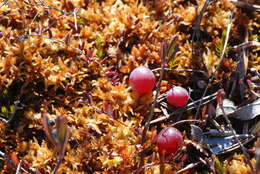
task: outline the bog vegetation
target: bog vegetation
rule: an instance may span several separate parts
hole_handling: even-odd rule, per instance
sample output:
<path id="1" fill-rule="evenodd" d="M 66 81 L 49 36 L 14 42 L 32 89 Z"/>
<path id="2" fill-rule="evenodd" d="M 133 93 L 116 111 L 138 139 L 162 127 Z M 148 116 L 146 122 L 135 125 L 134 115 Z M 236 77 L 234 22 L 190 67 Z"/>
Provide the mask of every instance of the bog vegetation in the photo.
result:
<path id="1" fill-rule="evenodd" d="M 98 174 L 131 173 L 159 174 L 182 173 L 245 174 L 260 172 L 259 138 L 260 92 L 260 4 L 258 0 L 44 0 L 1 0 L 0 5 L 0 173 L 6 174 L 33 173 L 37 174 L 58 173 L 94 173 Z"/>

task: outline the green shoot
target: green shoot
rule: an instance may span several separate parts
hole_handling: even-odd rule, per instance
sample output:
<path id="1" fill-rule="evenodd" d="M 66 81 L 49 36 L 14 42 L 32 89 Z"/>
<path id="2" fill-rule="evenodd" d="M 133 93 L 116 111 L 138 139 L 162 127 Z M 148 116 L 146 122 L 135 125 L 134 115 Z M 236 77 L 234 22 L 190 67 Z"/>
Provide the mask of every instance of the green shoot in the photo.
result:
<path id="1" fill-rule="evenodd" d="M 102 38 L 98 37 L 100 38 L 97 38 L 95 42 L 96 48 L 97 50 L 96 55 L 99 59 L 103 59 L 105 56 L 105 54 L 103 46 L 103 42 L 104 42 Z"/>
<path id="2" fill-rule="evenodd" d="M 1 109 L 0 116 L 1 116 L 7 119 L 10 119 L 13 113 L 14 113 L 15 107 L 16 106 L 12 105 L 8 108 L 6 106 L 2 106 Z"/>
<path id="3" fill-rule="evenodd" d="M 225 29 L 222 33 L 222 35 L 220 43 L 217 44 L 215 48 L 217 56 L 220 57 L 224 49 L 225 41 L 226 36 L 227 32 Z M 228 54 L 230 47 L 231 46 L 227 43 L 226 49 L 224 53 L 226 55 Z"/>

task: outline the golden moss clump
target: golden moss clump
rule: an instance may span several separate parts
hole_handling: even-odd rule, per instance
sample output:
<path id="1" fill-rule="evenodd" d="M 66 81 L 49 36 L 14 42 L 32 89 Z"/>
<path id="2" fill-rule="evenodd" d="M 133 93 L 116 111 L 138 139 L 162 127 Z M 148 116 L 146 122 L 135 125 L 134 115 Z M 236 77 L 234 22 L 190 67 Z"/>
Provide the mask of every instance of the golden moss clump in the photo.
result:
<path id="1" fill-rule="evenodd" d="M 248 174 L 252 173 L 252 172 L 249 165 L 247 163 L 244 155 L 235 154 L 229 159 L 224 161 L 223 169 L 226 174 Z M 255 164 L 255 159 L 253 159 L 251 160 L 252 164 Z"/>
<path id="2" fill-rule="evenodd" d="M 177 51 L 174 57 L 166 62 L 166 66 L 175 69 L 197 69 L 205 71 L 209 75 L 213 75 L 220 57 L 216 47 L 222 43 L 222 35 L 226 32 L 229 15 L 235 11 L 229 43 L 230 47 L 220 68 L 228 74 L 219 73 L 215 78 L 229 77 L 231 73 L 236 71 L 237 54 L 232 47 L 244 42 L 244 35 L 247 30 L 249 40 L 259 41 L 259 13 L 251 12 L 249 16 L 242 10 L 227 0 L 212 2 L 207 8 L 200 23 L 196 43 L 193 39 L 194 24 L 206 0 L 195 0 L 191 1 L 177 0 L 84 0 L 46 0 L 42 1 L 22 0 L 10 1 L 0 2 L 0 103 L 1 113 L 1 118 L 8 120 L 15 113 L 12 122 L 6 124 L 0 120 L 0 151 L 8 155 L 15 154 L 11 159 L 15 162 L 20 161 L 24 168 L 43 173 L 51 173 L 57 164 L 54 147 L 48 140 L 44 133 L 42 122 L 42 113 L 47 112 L 52 120 L 61 115 L 66 116 L 71 132 L 64 157 L 57 173 L 138 173 L 140 168 L 140 154 L 144 149 L 141 145 L 141 134 L 145 119 L 150 111 L 150 106 L 154 99 L 153 93 L 145 95 L 138 95 L 129 87 L 128 80 L 129 73 L 137 66 L 144 65 L 153 69 L 161 67 L 160 49 L 162 43 L 168 42 L 174 38 Z M 161 90 L 165 92 L 173 84 L 180 84 L 186 87 L 194 82 L 189 71 L 171 71 L 165 73 L 165 80 Z M 260 63 L 259 50 L 253 47 L 247 55 L 249 67 L 260 70 Z M 0 173 L 15 173 L 16 168 L 11 166 L 1 156 L 0 163 Z M 233 161 L 224 162 L 227 172 L 235 171 L 237 166 L 242 165 L 237 158 Z M 149 149 L 144 152 L 148 156 L 144 161 L 153 161 L 153 149 Z M 159 173 L 157 164 L 149 168 L 148 173 Z M 155 108 L 157 118 L 162 113 L 160 108 Z M 149 140 L 145 146 L 153 148 L 153 141 Z M 171 166 L 167 164 L 165 172 L 172 173 Z M 244 168 L 240 170 L 248 173 L 248 168 L 243 162 Z M 152 131 L 148 131 L 149 138 L 153 137 Z M 12 110 L 19 100 L 16 110 Z M 159 74 L 157 70 L 155 74 L 158 79 Z M 246 27 L 241 20 L 246 21 Z"/>
<path id="3" fill-rule="evenodd" d="M 52 150 L 47 147 L 47 145 L 46 141 L 43 141 L 40 146 L 38 142 L 35 138 L 34 142 L 30 142 L 28 146 L 29 146 L 30 151 L 28 153 L 24 158 L 24 160 L 32 166 L 32 168 L 39 169 L 39 168 L 43 168 L 47 167 L 48 163 L 49 165 L 51 161 L 52 163 L 53 157 L 53 155 Z"/>

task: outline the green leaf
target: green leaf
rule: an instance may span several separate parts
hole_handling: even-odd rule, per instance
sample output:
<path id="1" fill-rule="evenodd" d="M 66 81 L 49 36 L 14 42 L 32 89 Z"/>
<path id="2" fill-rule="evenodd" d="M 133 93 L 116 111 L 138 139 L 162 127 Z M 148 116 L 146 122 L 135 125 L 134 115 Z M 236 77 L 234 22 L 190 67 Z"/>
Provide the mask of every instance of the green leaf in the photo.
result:
<path id="1" fill-rule="evenodd" d="M 87 21 L 83 18 L 79 18 L 77 21 L 77 22 L 79 25 L 83 25 L 83 26 L 87 24 Z"/>
<path id="2" fill-rule="evenodd" d="M 99 59 L 103 59 L 105 56 L 105 52 L 104 54 L 103 50 L 97 50 L 97 54 L 96 54 Z"/>
<path id="3" fill-rule="evenodd" d="M 4 106 L 2 106 L 1 109 L 2 114 L 4 114 L 4 115 L 8 113 L 8 111 L 6 107 Z"/>
<path id="4" fill-rule="evenodd" d="M 170 68 L 174 69 L 178 67 L 180 63 L 181 57 L 176 57 L 172 58 L 168 64 Z"/>
<path id="5" fill-rule="evenodd" d="M 105 54 L 103 46 L 103 42 L 104 42 L 102 38 L 101 39 L 100 37 L 96 39 L 95 43 L 97 51 L 96 55 L 99 59 L 103 59 L 105 56 Z"/>
<path id="6" fill-rule="evenodd" d="M 4 90 L 2 93 L 3 96 L 6 97 L 8 96 L 8 91 L 9 90 L 5 89 Z"/>
<path id="7" fill-rule="evenodd" d="M 15 107 L 16 106 L 12 105 L 10 107 L 10 112 L 13 113 L 14 113 L 15 109 Z"/>
<path id="8" fill-rule="evenodd" d="M 227 31 L 225 29 L 222 33 L 222 35 L 220 43 L 218 43 L 215 47 L 216 53 L 218 57 L 220 57 L 222 52 L 223 51 L 225 42 L 226 34 Z M 230 47 L 230 46 L 228 43 L 225 51 L 225 55 L 227 55 L 229 51 Z"/>
<path id="9" fill-rule="evenodd" d="M 1 111 L 0 115 L 6 118 L 7 118 L 11 117 L 9 116 L 9 112 L 5 106 L 3 106 L 1 107 Z"/>

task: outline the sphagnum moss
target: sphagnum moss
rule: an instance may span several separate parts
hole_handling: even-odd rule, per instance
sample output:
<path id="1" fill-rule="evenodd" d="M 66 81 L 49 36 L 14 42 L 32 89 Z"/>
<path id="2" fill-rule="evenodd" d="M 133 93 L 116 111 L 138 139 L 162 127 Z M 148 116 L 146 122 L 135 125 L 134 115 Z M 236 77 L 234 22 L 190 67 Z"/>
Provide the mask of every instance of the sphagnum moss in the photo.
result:
<path id="1" fill-rule="evenodd" d="M 160 1 L 110 0 L 101 1 L 71 0 L 62 1 L 52 0 L 43 1 L 6 1 L 0 3 L 0 89 L 1 93 L 0 98 L 1 106 L 13 105 L 15 101 L 19 100 L 21 105 L 10 125 L 0 124 L 0 150 L 6 154 L 13 154 L 11 158 L 17 166 L 16 157 L 20 160 L 24 170 L 37 170 L 42 173 L 51 172 L 55 167 L 55 151 L 44 135 L 40 113 L 49 113 L 53 120 L 63 114 L 67 119 L 72 132 L 66 150 L 64 158 L 57 173 L 138 173 L 140 161 L 139 153 L 145 150 L 146 155 L 145 163 L 152 166 L 146 173 L 159 171 L 154 166 L 158 162 L 153 145 L 150 141 L 142 147 L 140 146 L 141 134 L 145 116 L 149 113 L 149 107 L 153 99 L 152 95 L 141 96 L 131 92 L 127 80 L 131 71 L 138 66 L 144 65 L 154 68 L 160 67 L 160 46 L 162 42 L 169 41 L 175 36 L 179 50 L 168 65 L 178 69 L 198 68 L 206 71 L 209 75 L 215 67 L 214 62 L 218 57 L 215 51 L 216 45 L 220 42 L 222 34 L 226 29 L 228 16 L 232 11 L 236 12 L 229 41 L 230 45 L 234 46 L 243 42 L 243 33 L 247 30 L 250 38 L 257 39 L 259 24 L 259 13 L 252 12 L 246 13 L 228 0 L 212 2 L 207 8 L 200 23 L 200 37 L 197 43 L 197 48 L 194 53 L 192 40 L 193 26 L 196 21 L 196 15 L 201 11 L 205 1 L 172 1 L 168 0 Z M 192 83 L 191 73 L 186 72 L 178 73 L 174 72 L 167 73 L 164 78 L 169 80 L 169 84 L 181 84 L 186 87 Z M 222 69 L 229 73 L 225 76 L 230 77 L 230 73 L 235 71 L 236 55 L 233 50 L 225 57 L 230 66 L 223 65 Z M 259 52 L 248 52 L 249 68 L 255 68 L 259 71 Z M 6 163 L 0 166 L 1 173 L 15 172 L 16 168 L 10 166 L 6 160 L 0 159 Z M 165 112 L 156 107 L 156 118 Z M 229 163 L 225 162 L 226 171 L 233 167 L 226 167 Z M 246 26 L 240 19 L 246 19 Z M 148 135 L 152 138 L 153 130 Z M 181 169 L 184 165 L 175 167 Z M 8 92 L 6 98 L 4 91 Z M 224 76 L 220 72 L 219 77 Z M 102 41 L 100 45 L 96 43 Z"/>

